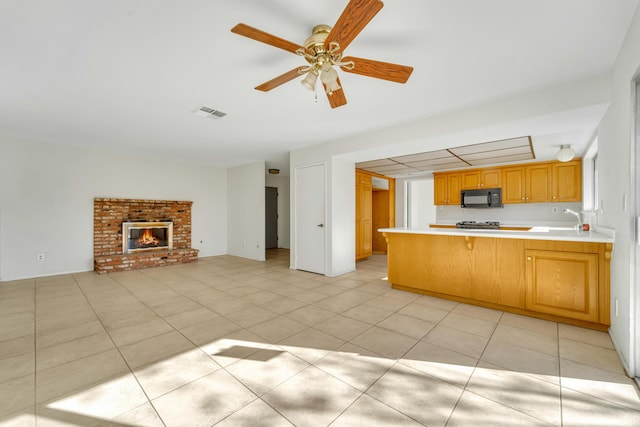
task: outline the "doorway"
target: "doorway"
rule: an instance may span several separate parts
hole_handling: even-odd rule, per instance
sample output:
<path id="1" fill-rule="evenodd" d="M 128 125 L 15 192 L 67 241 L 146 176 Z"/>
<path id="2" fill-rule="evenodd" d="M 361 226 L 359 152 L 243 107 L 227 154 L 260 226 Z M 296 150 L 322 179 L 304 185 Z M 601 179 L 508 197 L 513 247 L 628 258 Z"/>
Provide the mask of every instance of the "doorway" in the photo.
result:
<path id="1" fill-rule="evenodd" d="M 278 248 L 278 189 L 275 187 L 265 187 L 265 249 L 273 249 Z"/>
<path id="2" fill-rule="evenodd" d="M 325 164 L 295 168 L 295 248 L 295 268 L 319 274 L 325 274 L 326 254 L 325 221 Z"/>

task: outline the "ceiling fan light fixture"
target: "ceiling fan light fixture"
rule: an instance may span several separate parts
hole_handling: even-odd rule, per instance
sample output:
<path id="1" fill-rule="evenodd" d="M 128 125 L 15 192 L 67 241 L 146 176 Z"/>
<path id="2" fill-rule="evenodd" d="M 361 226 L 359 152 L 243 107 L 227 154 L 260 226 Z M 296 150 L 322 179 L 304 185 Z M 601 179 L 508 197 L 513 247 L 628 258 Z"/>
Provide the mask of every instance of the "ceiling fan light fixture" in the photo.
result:
<path id="1" fill-rule="evenodd" d="M 575 155 L 575 151 L 571 148 L 571 146 L 567 144 L 562 144 L 564 145 L 561 145 L 560 149 L 557 154 L 557 160 L 561 162 L 567 162 L 573 159 Z"/>
<path id="2" fill-rule="evenodd" d="M 331 94 L 341 88 L 337 81 L 338 77 L 338 73 L 333 67 L 328 67 L 322 71 L 321 76 L 321 81 L 325 86 L 327 94 Z"/>
<path id="3" fill-rule="evenodd" d="M 301 82 L 302 86 L 311 91 L 315 91 L 316 84 L 318 76 L 317 72 L 313 69 L 308 72 L 306 76 Z"/>

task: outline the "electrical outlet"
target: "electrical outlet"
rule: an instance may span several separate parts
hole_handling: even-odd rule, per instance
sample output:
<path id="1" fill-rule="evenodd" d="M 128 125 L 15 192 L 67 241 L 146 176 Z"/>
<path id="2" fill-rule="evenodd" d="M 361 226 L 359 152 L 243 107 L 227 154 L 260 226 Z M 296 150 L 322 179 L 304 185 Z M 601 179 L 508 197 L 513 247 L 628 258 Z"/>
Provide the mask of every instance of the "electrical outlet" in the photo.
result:
<path id="1" fill-rule="evenodd" d="M 43 253 L 37 253 L 36 258 L 36 260 L 40 262 L 45 261 L 45 254 Z"/>
<path id="2" fill-rule="evenodd" d="M 551 212 L 554 214 L 560 213 L 559 212 L 559 208 L 555 206 L 551 208 Z"/>

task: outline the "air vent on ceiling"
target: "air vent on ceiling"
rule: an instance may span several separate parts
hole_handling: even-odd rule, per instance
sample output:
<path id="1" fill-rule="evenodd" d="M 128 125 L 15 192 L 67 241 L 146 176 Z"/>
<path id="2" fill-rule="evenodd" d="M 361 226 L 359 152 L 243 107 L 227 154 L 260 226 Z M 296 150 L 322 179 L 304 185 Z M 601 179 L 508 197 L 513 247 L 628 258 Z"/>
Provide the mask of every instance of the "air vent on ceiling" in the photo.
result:
<path id="1" fill-rule="evenodd" d="M 220 118 L 226 116 L 226 113 L 220 111 L 210 107 L 206 106 L 201 106 L 195 113 L 196 115 L 204 117 L 215 118 Z"/>

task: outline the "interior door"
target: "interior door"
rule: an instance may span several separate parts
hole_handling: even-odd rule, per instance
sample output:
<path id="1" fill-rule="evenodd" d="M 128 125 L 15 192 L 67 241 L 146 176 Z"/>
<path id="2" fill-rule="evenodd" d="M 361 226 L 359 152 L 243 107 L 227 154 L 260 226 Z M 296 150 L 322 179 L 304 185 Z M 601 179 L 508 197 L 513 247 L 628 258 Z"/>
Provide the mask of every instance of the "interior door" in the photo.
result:
<path id="1" fill-rule="evenodd" d="M 295 235 L 296 269 L 322 274 L 325 274 L 326 255 L 325 230 L 325 166 L 321 164 L 312 166 L 296 168 L 295 173 Z"/>
<path id="2" fill-rule="evenodd" d="M 265 249 L 273 249 L 278 247 L 278 189 L 274 187 L 265 187 Z"/>

